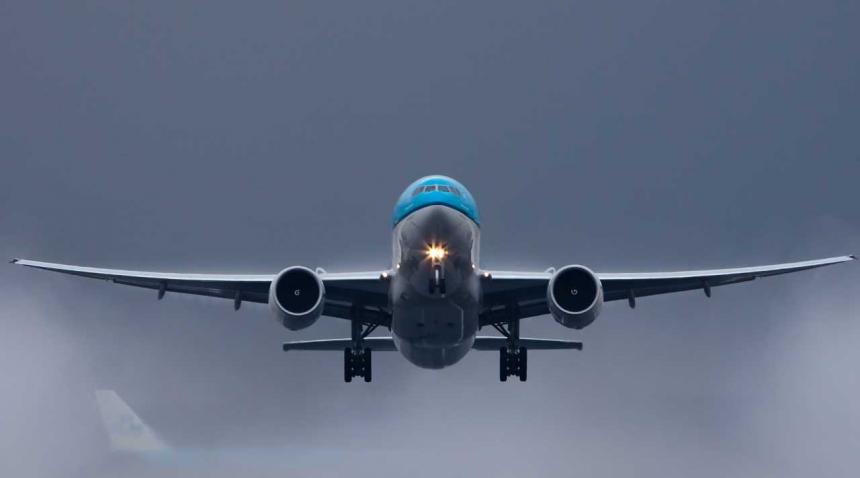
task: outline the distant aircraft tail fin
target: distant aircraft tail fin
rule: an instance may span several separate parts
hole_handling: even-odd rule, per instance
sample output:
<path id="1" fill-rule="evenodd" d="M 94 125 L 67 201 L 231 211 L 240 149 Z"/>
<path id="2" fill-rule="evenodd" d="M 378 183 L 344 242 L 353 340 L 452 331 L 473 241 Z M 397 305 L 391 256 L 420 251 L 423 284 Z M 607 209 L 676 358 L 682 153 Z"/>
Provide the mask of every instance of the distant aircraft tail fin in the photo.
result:
<path id="1" fill-rule="evenodd" d="M 109 439 L 111 449 L 115 451 L 134 452 L 155 452 L 164 451 L 168 448 L 158 437 L 113 390 L 97 390 L 95 394 L 102 421 Z"/>

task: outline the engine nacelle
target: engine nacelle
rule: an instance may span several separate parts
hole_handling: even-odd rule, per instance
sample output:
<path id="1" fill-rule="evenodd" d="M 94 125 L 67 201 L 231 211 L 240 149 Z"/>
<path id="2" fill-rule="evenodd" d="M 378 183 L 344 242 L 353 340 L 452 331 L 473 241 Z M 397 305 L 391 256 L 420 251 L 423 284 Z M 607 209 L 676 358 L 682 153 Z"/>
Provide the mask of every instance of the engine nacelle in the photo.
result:
<path id="1" fill-rule="evenodd" d="M 319 317 L 323 310 L 325 290 L 323 282 L 315 272 L 305 267 L 293 266 L 285 269 L 279 273 L 271 283 L 269 295 L 269 302 L 270 306 L 283 326 L 291 330 L 297 330 L 305 328 L 313 324 Z"/>
<path id="2" fill-rule="evenodd" d="M 568 328 L 581 329 L 592 323 L 600 313 L 603 302 L 603 294 L 602 285 L 598 277 L 589 269 L 580 265 L 569 265 L 558 270 L 549 281 L 547 291 L 547 300 L 550 311 L 557 322 Z"/>

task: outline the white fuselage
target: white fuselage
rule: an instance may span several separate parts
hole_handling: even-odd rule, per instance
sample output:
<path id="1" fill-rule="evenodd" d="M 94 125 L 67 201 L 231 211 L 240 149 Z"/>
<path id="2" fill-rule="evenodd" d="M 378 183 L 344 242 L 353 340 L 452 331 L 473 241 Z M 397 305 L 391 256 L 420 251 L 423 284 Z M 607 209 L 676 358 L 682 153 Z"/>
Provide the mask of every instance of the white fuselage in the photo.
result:
<path id="1" fill-rule="evenodd" d="M 480 286 L 478 263 L 480 234 L 478 226 L 464 214 L 445 205 L 432 205 L 417 210 L 398 223 L 393 232 L 393 251 L 394 273 L 391 280 L 390 297 L 392 308 L 392 332 L 397 348 L 410 362 L 425 368 L 440 368 L 457 363 L 471 348 L 479 326 Z M 428 250 L 432 245 L 443 248 L 447 253 L 440 259 L 429 257 Z"/>

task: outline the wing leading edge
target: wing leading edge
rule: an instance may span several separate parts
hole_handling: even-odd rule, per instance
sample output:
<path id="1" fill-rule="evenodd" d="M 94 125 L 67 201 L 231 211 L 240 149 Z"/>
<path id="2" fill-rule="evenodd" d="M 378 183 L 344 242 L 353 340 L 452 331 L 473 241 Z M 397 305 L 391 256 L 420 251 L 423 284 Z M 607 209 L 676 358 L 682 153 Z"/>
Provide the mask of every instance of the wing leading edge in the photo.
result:
<path id="1" fill-rule="evenodd" d="M 268 303 L 269 287 L 276 274 L 207 274 L 137 271 L 88 267 L 19 259 L 12 259 L 11 263 L 29 267 L 102 280 L 120 284 L 157 290 L 159 300 L 168 292 L 232 299 L 236 310 L 243 302 Z M 390 314 L 387 309 L 388 282 L 380 279 L 382 272 L 330 273 L 319 271 L 327 292 L 323 315 L 348 319 L 358 318 L 365 322 L 387 326 L 390 322 Z"/>
<path id="2" fill-rule="evenodd" d="M 828 258 L 781 264 L 726 269 L 653 273 L 602 273 L 598 275 L 604 287 L 604 300 L 630 299 L 629 291 L 633 292 L 634 297 L 640 297 L 689 290 L 702 289 L 710 295 L 710 287 L 718 286 L 753 280 L 757 278 L 783 274 L 847 262 L 857 259 L 852 255 Z"/>
<path id="3" fill-rule="evenodd" d="M 822 259 L 780 264 L 738 268 L 667 272 L 623 273 L 596 273 L 602 284 L 605 301 L 626 299 L 635 307 L 635 298 L 689 290 L 702 289 L 709 295 L 712 287 L 748 281 L 763 277 L 794 272 L 856 260 L 854 254 Z M 484 271 L 485 283 L 485 300 L 481 323 L 487 324 L 502 320 L 511 311 L 507 310 L 512 304 L 516 306 L 518 318 L 549 314 L 546 302 L 546 286 L 554 271 L 549 270 L 544 272 L 526 272 Z"/>
<path id="4" fill-rule="evenodd" d="M 160 299 L 169 292 L 233 299 L 236 310 L 244 302 L 268 303 L 269 286 L 276 275 L 214 274 L 197 274 L 154 272 L 86 267 L 13 258 L 14 264 L 156 290 Z M 788 273 L 856 260 L 855 255 L 849 255 L 799 262 L 727 269 L 641 273 L 597 273 L 603 287 L 605 301 L 627 299 L 633 307 L 637 297 L 700 289 L 709 294 L 712 287 L 748 281 L 761 277 Z M 388 307 L 388 281 L 381 279 L 382 272 L 330 273 L 319 271 L 326 288 L 326 300 L 323 315 L 386 326 L 390 325 L 390 311 Z M 480 323 L 484 325 L 511 319 L 511 306 L 516 317 L 523 318 L 549 314 L 546 299 L 546 285 L 554 272 L 549 270 L 542 272 L 483 271 L 484 282 L 484 300 Z"/>

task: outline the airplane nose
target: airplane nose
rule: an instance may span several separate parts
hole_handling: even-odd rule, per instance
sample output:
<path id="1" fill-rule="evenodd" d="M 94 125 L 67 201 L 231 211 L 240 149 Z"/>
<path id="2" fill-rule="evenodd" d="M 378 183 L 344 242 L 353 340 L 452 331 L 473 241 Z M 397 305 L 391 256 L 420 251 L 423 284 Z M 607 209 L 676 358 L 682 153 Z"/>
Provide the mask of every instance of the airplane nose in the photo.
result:
<path id="1" fill-rule="evenodd" d="M 426 255 L 433 253 L 435 259 L 443 259 L 453 253 L 461 253 L 464 246 L 468 249 L 470 243 L 468 235 L 469 227 L 464 227 L 464 222 L 468 220 L 463 214 L 446 206 L 438 205 L 432 205 L 417 211 L 407 218 L 407 226 L 403 230 L 403 243 L 410 249 L 417 250 Z"/>
<path id="2" fill-rule="evenodd" d="M 449 207 L 440 205 L 434 205 L 424 208 L 427 212 L 423 215 L 425 220 L 442 226 L 452 224 L 459 223 L 458 218 L 454 210 Z"/>
<path id="3" fill-rule="evenodd" d="M 469 219 L 457 210 L 441 205 L 432 205 L 415 211 L 398 226 L 400 235 L 398 239 L 399 252 L 398 283 L 405 287 L 408 282 L 409 293 L 436 300 L 460 292 L 467 277 L 474 273 L 471 265 L 474 261 L 473 254 L 474 228 Z"/>

